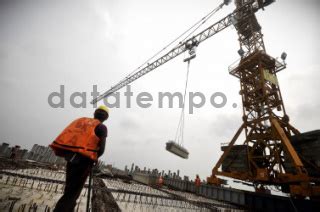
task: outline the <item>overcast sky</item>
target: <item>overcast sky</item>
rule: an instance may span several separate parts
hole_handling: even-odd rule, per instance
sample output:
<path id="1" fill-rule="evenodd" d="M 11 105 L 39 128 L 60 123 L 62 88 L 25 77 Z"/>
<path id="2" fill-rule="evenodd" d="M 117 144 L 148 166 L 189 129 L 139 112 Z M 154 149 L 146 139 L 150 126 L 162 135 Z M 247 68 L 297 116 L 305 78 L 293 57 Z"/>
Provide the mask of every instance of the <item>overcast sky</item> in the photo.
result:
<path id="1" fill-rule="evenodd" d="M 20 145 L 24 148 L 31 148 L 33 144 L 49 145 L 70 121 L 81 116 L 92 116 L 94 109 L 88 104 L 91 99 L 90 93 L 93 85 L 97 85 L 99 91 L 104 91 L 116 83 L 218 5 L 221 1 L 207 0 L 160 0 L 137 0 L 133 1 L 115 0 L 66 1 L 0 0 L 0 87 L 1 103 L 0 116 L 1 120 L 0 141 Z M 198 173 L 202 179 L 209 176 L 213 167 L 221 154 L 220 143 L 229 142 L 241 124 L 242 113 L 238 79 L 228 74 L 228 66 L 239 58 L 237 52 L 239 48 L 235 29 L 230 27 L 199 45 L 197 52 L 197 58 L 191 62 L 188 91 L 205 93 L 207 97 L 216 92 L 224 92 L 228 99 L 226 106 L 219 109 L 208 104 L 204 107 L 195 110 L 192 115 L 187 114 L 185 120 L 185 135 L 184 146 L 190 151 L 189 160 L 184 160 L 165 151 L 165 143 L 174 138 L 180 114 L 180 108 L 158 108 L 157 92 L 182 92 L 184 88 L 186 65 L 183 61 L 183 56 L 176 58 L 132 84 L 132 108 L 126 108 L 125 99 L 121 98 L 121 107 L 111 109 L 110 117 L 106 124 L 109 130 L 106 151 L 102 159 L 121 168 L 133 162 L 141 167 L 178 170 L 184 175 L 194 176 Z M 320 77 L 319 8 L 319 0 L 278 0 L 264 11 L 258 12 L 257 17 L 261 25 L 267 52 L 274 57 L 279 57 L 283 51 L 287 52 L 288 68 L 279 73 L 278 77 L 286 109 L 292 124 L 302 132 L 319 129 L 320 86 L 318 81 Z M 58 92 L 60 84 L 65 86 L 65 108 L 52 108 L 48 103 L 48 96 L 53 92 Z M 73 108 L 70 104 L 70 94 L 77 91 L 87 92 L 87 108 Z M 135 102 L 137 94 L 144 91 L 150 92 L 154 96 L 153 106 L 147 109 L 139 108 Z M 234 4 L 230 4 L 215 15 L 206 26 L 222 18 L 235 8 Z M 232 107 L 233 102 L 237 104 L 237 108 Z"/>

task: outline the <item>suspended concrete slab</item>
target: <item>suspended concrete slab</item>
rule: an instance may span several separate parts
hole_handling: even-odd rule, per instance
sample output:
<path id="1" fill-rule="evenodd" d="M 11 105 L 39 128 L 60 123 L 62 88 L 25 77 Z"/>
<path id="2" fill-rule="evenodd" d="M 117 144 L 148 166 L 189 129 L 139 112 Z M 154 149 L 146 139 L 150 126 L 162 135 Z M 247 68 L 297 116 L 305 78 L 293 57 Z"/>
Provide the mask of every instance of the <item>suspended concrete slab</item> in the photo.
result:
<path id="1" fill-rule="evenodd" d="M 173 141 L 168 141 L 166 144 L 166 150 L 182 158 L 187 159 L 188 159 L 189 152 L 185 148 L 178 144 Z"/>

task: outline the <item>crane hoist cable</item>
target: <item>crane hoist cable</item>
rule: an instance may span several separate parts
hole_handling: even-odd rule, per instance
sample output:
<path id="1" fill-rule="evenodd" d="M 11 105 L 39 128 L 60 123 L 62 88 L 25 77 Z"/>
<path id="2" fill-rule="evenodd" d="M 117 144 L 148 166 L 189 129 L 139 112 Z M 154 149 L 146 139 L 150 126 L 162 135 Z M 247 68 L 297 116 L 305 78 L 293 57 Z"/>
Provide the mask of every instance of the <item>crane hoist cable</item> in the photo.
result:
<path id="1" fill-rule="evenodd" d="M 189 56 L 182 61 L 187 62 L 187 71 L 186 75 L 184 92 L 183 97 L 181 112 L 179 121 L 174 140 L 169 140 L 166 144 L 166 150 L 182 158 L 187 159 L 189 154 L 188 150 L 183 147 L 184 138 L 184 134 L 185 114 L 185 109 L 186 95 L 188 86 L 190 67 L 190 61 L 196 57 L 196 48 L 197 44 L 196 44 L 189 46 Z"/>
<path id="2" fill-rule="evenodd" d="M 188 60 L 187 63 L 187 69 L 185 85 L 184 93 L 183 98 L 183 102 L 182 106 L 181 113 L 178 125 L 175 137 L 175 142 L 181 146 L 183 146 L 184 136 L 184 127 L 185 113 L 185 109 L 186 93 L 188 85 L 189 74 L 190 66 L 190 60 Z"/>
<path id="3" fill-rule="evenodd" d="M 189 51 L 190 55 L 189 58 L 185 59 L 184 62 L 188 62 L 187 69 L 185 85 L 183 99 L 183 103 L 182 105 L 180 117 L 176 133 L 174 141 L 170 140 L 166 143 L 166 150 L 182 158 L 187 159 L 189 154 L 188 150 L 183 147 L 184 135 L 185 112 L 186 92 L 188 87 L 188 83 L 190 66 L 190 61 L 195 58 L 195 51 L 196 50 L 192 49 Z"/>

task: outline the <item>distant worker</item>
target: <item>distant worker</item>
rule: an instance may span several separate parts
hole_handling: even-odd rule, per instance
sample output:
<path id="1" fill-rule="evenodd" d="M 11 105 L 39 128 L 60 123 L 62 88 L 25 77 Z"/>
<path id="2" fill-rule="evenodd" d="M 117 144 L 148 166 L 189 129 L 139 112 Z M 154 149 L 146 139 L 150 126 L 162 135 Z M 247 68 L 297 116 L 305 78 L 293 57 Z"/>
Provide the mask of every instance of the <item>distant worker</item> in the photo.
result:
<path id="1" fill-rule="evenodd" d="M 196 191 L 197 195 L 198 194 L 200 189 L 201 183 L 201 181 L 198 174 L 197 173 L 195 181 Z"/>
<path id="2" fill-rule="evenodd" d="M 98 159 L 104 152 L 107 133 L 107 127 L 102 123 L 109 118 L 109 109 L 105 106 L 99 106 L 94 113 L 94 118 L 87 118 L 85 117 L 77 119 L 64 129 L 60 135 L 56 138 L 50 146 L 57 156 L 64 157 L 67 162 L 66 171 L 66 183 L 64 193 L 57 203 L 54 210 L 56 212 L 72 212 L 76 206 L 76 202 L 79 196 L 89 174 L 93 166 L 98 160 Z"/>
<path id="3" fill-rule="evenodd" d="M 159 188 L 161 188 L 164 182 L 163 178 L 160 174 L 160 177 L 158 179 L 158 184 Z"/>
<path id="4" fill-rule="evenodd" d="M 16 159 L 18 151 L 19 151 L 20 147 L 21 146 L 15 145 L 17 146 L 12 147 L 10 157 L 11 160 L 14 161 Z"/>

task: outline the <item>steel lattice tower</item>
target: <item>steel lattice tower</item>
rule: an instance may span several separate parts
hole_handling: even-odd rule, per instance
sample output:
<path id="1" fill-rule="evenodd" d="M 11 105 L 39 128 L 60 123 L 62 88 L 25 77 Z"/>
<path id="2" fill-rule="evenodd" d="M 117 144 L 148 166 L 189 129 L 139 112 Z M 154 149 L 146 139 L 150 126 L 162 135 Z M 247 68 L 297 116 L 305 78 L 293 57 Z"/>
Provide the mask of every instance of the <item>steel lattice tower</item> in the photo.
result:
<path id="1" fill-rule="evenodd" d="M 299 134 L 299 131 L 290 125 L 283 102 L 277 77 L 277 73 L 286 67 L 285 63 L 280 62 L 266 54 L 261 28 L 254 13 L 255 4 L 251 4 L 247 7 L 242 7 L 250 1 L 246 0 L 235 0 L 236 8 L 243 8 L 240 14 L 233 19 L 233 23 L 238 33 L 240 48 L 238 52 L 241 56 L 239 63 L 235 66 L 229 66 L 229 73 L 240 80 L 240 94 L 242 98 L 243 108 L 243 123 L 227 147 L 225 147 L 224 152 L 217 164 L 213 169 L 213 174 L 207 181 L 218 184 L 219 180 L 215 175 L 221 175 L 247 181 L 253 182 L 257 189 L 263 189 L 263 185 L 267 184 L 272 185 L 280 185 L 284 191 L 299 195 L 309 196 L 315 192 L 312 188 L 311 183 L 312 179 L 308 175 L 303 163 L 292 145 L 290 141 L 291 136 Z M 247 163 L 235 168 L 231 168 L 224 164 L 227 160 L 230 165 L 242 155 L 246 158 L 238 163 Z M 245 140 L 242 145 L 234 145 L 243 131 L 245 135 Z M 218 170 L 221 165 L 224 166 L 221 171 Z"/>

